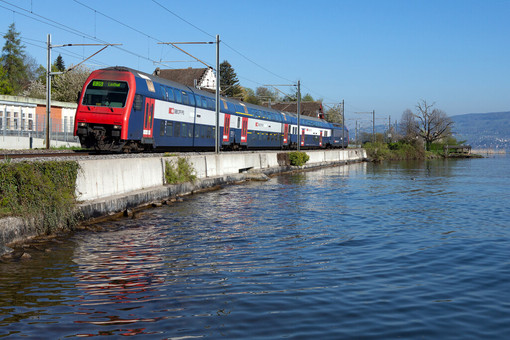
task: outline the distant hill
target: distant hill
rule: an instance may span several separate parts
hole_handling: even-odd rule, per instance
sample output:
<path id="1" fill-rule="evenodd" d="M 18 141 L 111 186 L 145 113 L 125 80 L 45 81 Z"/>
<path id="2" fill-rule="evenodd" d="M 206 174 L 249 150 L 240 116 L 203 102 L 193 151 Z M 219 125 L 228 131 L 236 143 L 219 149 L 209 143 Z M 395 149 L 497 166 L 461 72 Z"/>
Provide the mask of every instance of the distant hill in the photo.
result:
<path id="1" fill-rule="evenodd" d="M 464 141 L 475 149 L 484 148 L 501 148 L 506 150 L 510 150 L 510 111 L 506 112 L 480 113 L 474 113 L 450 116 L 454 123 L 453 128 L 454 135 L 458 141 Z M 388 130 L 388 125 L 376 125 L 375 129 L 377 133 L 384 133 Z M 361 128 L 359 133 L 365 133 L 368 140 L 372 133 L 372 127 Z M 354 131 L 350 134 L 354 138 Z"/>
<path id="2" fill-rule="evenodd" d="M 510 149 L 510 111 L 508 112 L 480 113 L 475 113 L 452 116 L 450 117 L 454 122 L 453 131 L 457 140 L 465 140 L 474 148 L 497 148 Z"/>

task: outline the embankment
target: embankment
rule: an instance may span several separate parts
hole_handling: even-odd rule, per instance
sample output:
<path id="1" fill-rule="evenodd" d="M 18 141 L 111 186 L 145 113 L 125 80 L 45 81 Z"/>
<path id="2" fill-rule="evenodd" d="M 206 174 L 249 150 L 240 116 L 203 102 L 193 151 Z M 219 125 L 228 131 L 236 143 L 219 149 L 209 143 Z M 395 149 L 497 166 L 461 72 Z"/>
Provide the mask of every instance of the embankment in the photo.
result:
<path id="1" fill-rule="evenodd" d="M 84 220 L 118 213 L 126 210 L 161 201 L 180 195 L 188 194 L 216 186 L 240 182 L 267 175 L 289 171 L 360 162 L 366 160 L 366 152 L 362 149 L 349 149 L 345 150 L 329 150 L 305 151 L 311 157 L 306 165 L 299 168 L 290 166 L 283 158 L 278 156 L 281 152 L 250 152 L 183 155 L 193 167 L 196 179 L 193 183 L 184 183 L 172 185 L 166 183 L 165 170 L 169 162 L 174 162 L 178 158 L 161 156 L 138 158 L 127 157 L 123 158 L 78 160 L 80 168 L 76 182 L 76 194 L 79 209 Z M 26 221 L 20 218 L 10 217 L 0 219 L 0 255 L 10 251 L 9 244 L 23 241 L 38 234 L 33 221 Z"/>

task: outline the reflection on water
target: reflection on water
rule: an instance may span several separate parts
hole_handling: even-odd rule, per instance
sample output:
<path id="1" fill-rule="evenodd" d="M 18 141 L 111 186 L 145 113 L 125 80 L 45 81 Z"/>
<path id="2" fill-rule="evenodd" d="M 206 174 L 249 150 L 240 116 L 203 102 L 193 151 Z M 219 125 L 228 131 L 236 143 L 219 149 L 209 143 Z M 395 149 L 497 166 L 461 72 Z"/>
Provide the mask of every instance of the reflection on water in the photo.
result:
<path id="1" fill-rule="evenodd" d="M 510 196 L 506 189 L 510 172 L 510 161 L 505 156 L 480 160 L 471 160 L 393 163 L 377 165 L 364 163 L 276 177 L 265 183 L 247 183 L 187 198 L 184 202 L 147 211 L 135 219 L 126 219 L 101 224 L 107 231 L 78 233 L 69 240 L 48 245 L 51 251 L 33 250 L 32 260 L 0 263 L 0 337 L 40 338 L 43 333 L 49 338 L 107 336 L 134 336 L 149 338 L 361 338 L 504 338 L 510 335 L 510 306 L 506 299 L 510 274 L 509 222 Z"/>

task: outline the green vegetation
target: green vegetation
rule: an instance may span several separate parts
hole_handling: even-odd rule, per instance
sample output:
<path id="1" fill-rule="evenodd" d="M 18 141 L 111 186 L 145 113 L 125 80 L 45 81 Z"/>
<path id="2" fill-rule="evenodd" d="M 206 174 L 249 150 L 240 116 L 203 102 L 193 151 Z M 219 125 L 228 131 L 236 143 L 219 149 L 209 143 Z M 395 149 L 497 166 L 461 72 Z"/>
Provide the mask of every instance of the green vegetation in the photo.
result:
<path id="1" fill-rule="evenodd" d="M 186 182 L 194 182 L 196 179 L 195 171 L 194 169 L 187 159 L 182 157 L 178 157 L 176 162 L 170 161 L 166 161 L 165 171 L 165 175 L 166 183 L 170 184 L 174 184 Z"/>
<path id="2" fill-rule="evenodd" d="M 289 153 L 290 164 L 294 166 L 303 166 L 309 159 L 309 155 L 304 152 L 301 152 L 295 151 Z"/>
<path id="3" fill-rule="evenodd" d="M 36 224 L 39 232 L 49 234 L 67 228 L 73 228 L 78 221 L 75 192 L 76 180 L 79 168 L 78 163 L 73 161 L 51 161 L 47 162 L 26 162 L 14 163 L 10 162 L 0 163 L 0 217 L 11 216 L 18 216 L 28 220 L 42 221 Z"/>
<path id="4" fill-rule="evenodd" d="M 444 140 L 443 142 L 431 143 L 429 147 L 431 151 L 426 151 L 424 144 L 417 141 L 409 142 L 402 140 L 398 142 L 391 143 L 387 143 L 379 141 L 373 143 L 369 142 L 364 145 L 368 157 L 374 161 L 391 160 L 416 160 L 431 159 L 445 157 L 444 152 L 444 145 L 459 145 L 463 143 L 463 141 L 459 142 L 454 138 L 451 137 Z"/>

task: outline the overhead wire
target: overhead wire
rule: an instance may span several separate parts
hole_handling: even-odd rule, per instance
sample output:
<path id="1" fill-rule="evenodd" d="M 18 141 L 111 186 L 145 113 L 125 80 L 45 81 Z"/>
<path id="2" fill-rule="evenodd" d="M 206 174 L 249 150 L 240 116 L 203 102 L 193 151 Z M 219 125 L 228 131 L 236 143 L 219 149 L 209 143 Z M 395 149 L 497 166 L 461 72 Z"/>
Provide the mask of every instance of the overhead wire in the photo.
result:
<path id="1" fill-rule="evenodd" d="M 36 17 L 32 17 L 21 12 L 16 11 L 10 8 L 0 5 L 0 7 L 24 16 L 31 19 L 67 32 L 73 34 L 102 43 L 109 44 L 109 42 L 103 40 L 93 36 L 87 33 L 80 31 L 51 19 L 44 16 L 38 14 L 32 11 L 29 11 L 21 7 L 4 0 L 0 0 L 2 2 L 24 12 L 27 12 Z M 118 46 L 112 46 L 115 48 L 137 57 L 143 59 L 153 62 L 156 61 L 132 51 Z M 46 22 L 42 20 L 48 21 Z"/>
<path id="2" fill-rule="evenodd" d="M 17 9 L 31 14 L 32 16 L 27 15 L 23 13 L 1 5 L 0 7 L 11 11 L 42 23 L 68 32 L 85 38 L 104 43 L 109 43 L 105 41 L 89 34 L 73 28 L 33 12 L 33 10 L 29 11 L 21 7 L 4 0 L 0 0 L 0 1 Z M 74 0 L 74 2 L 109 19 L 114 22 L 157 42 L 162 42 L 161 40 L 146 33 L 94 8 L 78 0 Z M 295 82 L 272 71 L 256 62 L 224 41 L 219 42 L 229 49 L 254 65 L 268 73 L 276 77 L 289 82 L 290 83 L 295 83 Z M 204 30 L 176 13 L 156 0 L 151 0 L 157 5 L 180 20 L 208 36 L 215 39 L 215 36 Z M 172 68 L 166 64 L 148 57 L 139 54 L 118 46 L 113 46 L 113 47 L 140 58 L 150 61 L 154 64 L 161 64 L 167 67 Z M 263 86 L 260 82 L 255 81 L 242 76 L 238 77 L 258 85 Z M 304 86 L 305 89 L 320 96 L 326 100 L 326 97 L 309 88 Z"/>

